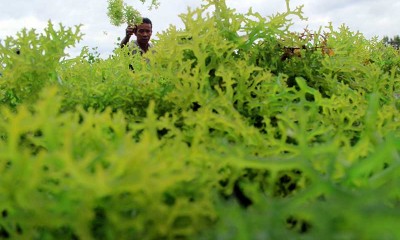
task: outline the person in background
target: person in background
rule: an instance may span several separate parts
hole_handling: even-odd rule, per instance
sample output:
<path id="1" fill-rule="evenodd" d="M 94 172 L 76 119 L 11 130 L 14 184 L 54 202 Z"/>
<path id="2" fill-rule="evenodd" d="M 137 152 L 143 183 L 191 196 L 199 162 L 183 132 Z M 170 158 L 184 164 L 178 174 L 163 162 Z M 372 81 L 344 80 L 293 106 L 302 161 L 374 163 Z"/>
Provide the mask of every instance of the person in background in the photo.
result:
<path id="1" fill-rule="evenodd" d="M 152 35 L 152 23 L 150 19 L 148 18 L 144 18 L 143 17 L 141 25 L 128 26 L 126 29 L 126 34 L 124 38 L 122 39 L 121 44 L 120 43 L 121 47 L 122 48 L 127 45 L 131 50 L 132 48 L 132 54 L 136 54 L 138 49 L 139 50 L 141 55 L 149 50 L 152 46 L 150 42 L 149 42 Z M 129 42 L 130 39 L 133 34 L 136 36 L 136 40 Z"/>

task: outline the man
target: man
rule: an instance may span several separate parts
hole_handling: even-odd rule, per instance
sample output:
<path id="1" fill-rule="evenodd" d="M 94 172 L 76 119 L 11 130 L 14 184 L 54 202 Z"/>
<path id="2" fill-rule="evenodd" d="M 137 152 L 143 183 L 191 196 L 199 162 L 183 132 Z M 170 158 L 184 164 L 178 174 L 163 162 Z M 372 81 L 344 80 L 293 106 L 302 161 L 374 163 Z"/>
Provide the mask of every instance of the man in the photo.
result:
<path id="1" fill-rule="evenodd" d="M 143 17 L 141 25 L 129 26 L 126 29 L 126 34 L 124 38 L 122 39 L 121 44 L 121 48 L 127 45 L 128 44 L 128 47 L 132 49 L 132 53 L 135 54 L 137 53 L 137 50 L 139 50 L 141 55 L 147 52 L 151 47 L 151 43 L 149 43 L 152 33 L 152 23 L 150 19 L 148 18 L 144 18 Z M 135 40 L 130 43 L 128 43 L 131 37 L 133 34 L 136 36 L 136 40 Z"/>

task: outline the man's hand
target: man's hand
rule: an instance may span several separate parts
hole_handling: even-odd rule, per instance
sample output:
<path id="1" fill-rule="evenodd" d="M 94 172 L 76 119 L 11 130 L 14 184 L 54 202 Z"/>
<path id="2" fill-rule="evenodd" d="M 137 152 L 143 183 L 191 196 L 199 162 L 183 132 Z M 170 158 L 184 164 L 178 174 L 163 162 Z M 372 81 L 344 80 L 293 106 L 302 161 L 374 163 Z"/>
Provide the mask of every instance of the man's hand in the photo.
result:
<path id="1" fill-rule="evenodd" d="M 134 33 L 134 27 L 132 26 L 128 26 L 126 29 L 126 35 L 127 37 L 131 37 Z"/>
<path id="2" fill-rule="evenodd" d="M 121 44 L 120 43 L 121 48 L 125 46 L 129 41 L 130 37 L 134 34 L 134 27 L 132 26 L 128 26 L 126 29 L 126 34 L 124 38 L 122 39 Z"/>

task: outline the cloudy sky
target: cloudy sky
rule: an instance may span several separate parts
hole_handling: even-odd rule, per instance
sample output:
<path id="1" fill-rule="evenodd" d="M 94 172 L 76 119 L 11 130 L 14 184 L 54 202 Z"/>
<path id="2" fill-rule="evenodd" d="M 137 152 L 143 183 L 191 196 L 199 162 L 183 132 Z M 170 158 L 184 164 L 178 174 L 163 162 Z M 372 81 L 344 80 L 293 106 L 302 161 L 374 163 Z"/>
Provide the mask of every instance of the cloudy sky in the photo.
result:
<path id="1" fill-rule="evenodd" d="M 107 15 L 108 0 L 0 0 L 0 41 L 7 36 L 13 36 L 23 28 L 35 28 L 39 32 L 46 27 L 48 20 L 56 24 L 61 23 L 65 26 L 72 27 L 79 24 L 83 24 L 82 31 L 85 35 L 83 41 L 74 49 L 67 50 L 72 56 L 79 52 L 83 45 L 92 48 L 97 47 L 97 51 L 104 57 L 108 56 L 116 46 L 118 37 L 123 37 L 125 33 L 125 26 L 116 27 L 111 24 Z M 353 31 L 361 31 L 367 38 L 400 35 L 400 0 L 290 0 L 291 7 L 304 5 L 304 15 L 309 18 L 307 22 L 297 21 L 295 27 L 301 29 L 307 26 L 311 29 L 316 29 L 320 26 L 326 26 L 330 21 L 335 28 L 343 24 L 347 26 Z M 154 35 L 163 31 L 171 25 L 181 28 L 183 25 L 178 15 L 185 12 L 188 7 L 194 8 L 200 6 L 202 0 L 160 0 L 161 5 L 157 10 L 147 11 L 147 4 L 143 5 L 139 0 L 124 0 L 128 5 L 132 5 L 152 20 Z M 235 9 L 239 12 L 246 12 L 251 7 L 264 16 L 269 16 L 285 9 L 285 0 L 226 0 L 228 6 Z"/>

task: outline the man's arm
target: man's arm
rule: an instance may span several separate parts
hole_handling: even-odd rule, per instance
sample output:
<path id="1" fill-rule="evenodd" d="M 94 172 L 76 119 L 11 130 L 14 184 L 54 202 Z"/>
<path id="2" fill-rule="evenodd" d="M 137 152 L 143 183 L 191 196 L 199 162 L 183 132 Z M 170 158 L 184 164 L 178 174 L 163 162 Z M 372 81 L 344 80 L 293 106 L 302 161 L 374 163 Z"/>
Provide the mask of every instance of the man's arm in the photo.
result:
<path id="1" fill-rule="evenodd" d="M 121 49 L 122 48 L 129 42 L 130 36 L 125 36 L 122 40 L 120 44 Z"/>

